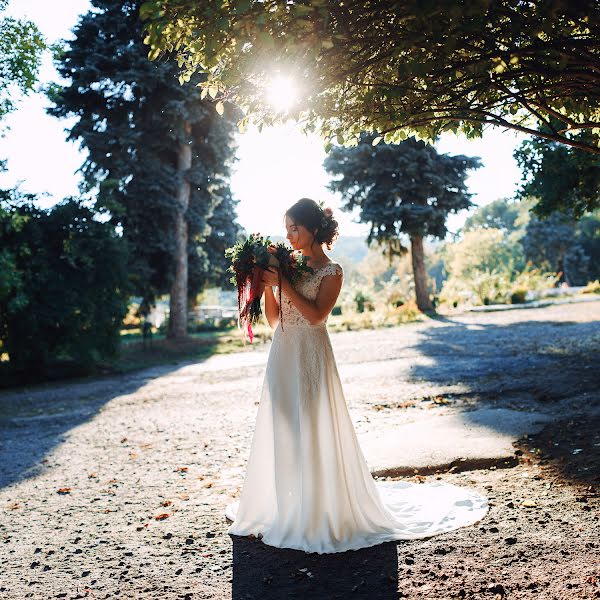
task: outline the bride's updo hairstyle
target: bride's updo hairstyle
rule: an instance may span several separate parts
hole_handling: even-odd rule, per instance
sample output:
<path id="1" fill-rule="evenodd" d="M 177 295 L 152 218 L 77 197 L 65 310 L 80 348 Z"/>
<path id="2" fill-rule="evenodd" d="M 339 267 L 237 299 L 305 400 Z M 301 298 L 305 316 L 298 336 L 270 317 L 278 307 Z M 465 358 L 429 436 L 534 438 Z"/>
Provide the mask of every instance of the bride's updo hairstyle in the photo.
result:
<path id="1" fill-rule="evenodd" d="M 288 216 L 295 224 L 304 226 L 308 231 L 312 233 L 316 231 L 314 241 L 319 244 L 325 244 L 328 250 L 332 245 L 339 235 L 338 227 L 338 223 L 333 217 L 333 213 L 331 208 L 321 208 L 318 203 L 311 199 L 307 198 L 301 198 L 287 210 L 284 216 Z"/>

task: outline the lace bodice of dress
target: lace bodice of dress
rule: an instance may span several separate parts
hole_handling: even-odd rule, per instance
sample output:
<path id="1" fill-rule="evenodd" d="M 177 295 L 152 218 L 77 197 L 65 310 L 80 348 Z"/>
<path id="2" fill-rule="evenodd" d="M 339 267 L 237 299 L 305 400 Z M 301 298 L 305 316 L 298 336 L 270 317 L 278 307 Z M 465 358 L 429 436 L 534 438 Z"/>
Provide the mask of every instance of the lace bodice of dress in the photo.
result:
<path id="1" fill-rule="evenodd" d="M 313 300 L 317 297 L 322 278 L 327 275 L 343 274 L 343 269 L 339 263 L 331 262 L 321 267 L 316 269 L 311 273 L 305 273 L 299 281 L 294 286 L 298 292 L 308 299 Z M 282 318 L 284 330 L 287 325 L 294 326 L 299 326 L 314 327 L 299 311 L 286 295 L 282 292 L 281 300 L 282 306 Z M 319 326 L 323 326 L 327 319 Z"/>

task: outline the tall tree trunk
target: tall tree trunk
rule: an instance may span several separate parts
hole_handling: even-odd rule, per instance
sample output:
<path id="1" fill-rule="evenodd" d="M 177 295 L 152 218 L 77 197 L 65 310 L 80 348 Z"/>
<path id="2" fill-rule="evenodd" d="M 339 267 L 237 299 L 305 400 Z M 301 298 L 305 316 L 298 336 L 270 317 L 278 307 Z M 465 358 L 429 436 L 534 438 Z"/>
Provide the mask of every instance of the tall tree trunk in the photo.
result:
<path id="1" fill-rule="evenodd" d="M 565 282 L 567 285 L 571 286 L 571 281 L 570 274 L 567 269 L 567 263 L 566 259 L 567 249 L 565 246 L 561 246 L 559 250 L 558 263 L 558 270 L 561 274 L 559 281 L 559 283 Z"/>
<path id="2" fill-rule="evenodd" d="M 421 311 L 433 311 L 433 306 L 429 297 L 427 286 L 427 276 L 425 266 L 424 257 L 423 240 L 422 236 L 415 235 L 410 237 L 411 243 L 411 253 L 417 305 Z"/>
<path id="3" fill-rule="evenodd" d="M 191 187 L 186 177 L 192 162 L 192 147 L 190 142 L 191 126 L 190 122 L 185 122 L 183 126 L 185 137 L 179 148 L 178 155 L 178 169 L 180 180 L 177 198 L 177 213 L 175 223 L 175 258 L 174 262 L 175 272 L 170 294 L 170 312 L 168 338 L 181 338 L 187 336 L 187 305 L 188 273 L 188 228 L 186 214 L 189 204 Z"/>

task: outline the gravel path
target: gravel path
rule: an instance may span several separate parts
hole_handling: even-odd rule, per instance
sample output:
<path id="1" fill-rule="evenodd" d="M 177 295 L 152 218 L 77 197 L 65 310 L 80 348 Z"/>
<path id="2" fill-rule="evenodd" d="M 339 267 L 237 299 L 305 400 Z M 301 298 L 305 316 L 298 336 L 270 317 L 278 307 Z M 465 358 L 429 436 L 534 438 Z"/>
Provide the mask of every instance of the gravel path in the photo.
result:
<path id="1" fill-rule="evenodd" d="M 269 346 L 256 347 L 237 354 L 215 356 L 196 364 L 166 366 L 122 376 L 0 393 L 0 598 L 159 598 L 163 599 L 396 598 L 600 598 L 599 534 L 600 444 L 600 369 L 600 301 L 494 313 L 472 313 L 389 329 L 339 333 L 331 336 L 351 415 L 358 433 L 454 411 L 486 406 L 545 411 L 562 420 L 519 442 L 516 452 L 519 462 L 512 468 L 443 473 L 427 476 L 474 487 L 490 496 L 491 512 L 477 525 L 424 540 L 390 543 L 344 554 L 322 555 L 272 548 L 257 540 L 226 535 L 225 505 L 239 495 Z"/>

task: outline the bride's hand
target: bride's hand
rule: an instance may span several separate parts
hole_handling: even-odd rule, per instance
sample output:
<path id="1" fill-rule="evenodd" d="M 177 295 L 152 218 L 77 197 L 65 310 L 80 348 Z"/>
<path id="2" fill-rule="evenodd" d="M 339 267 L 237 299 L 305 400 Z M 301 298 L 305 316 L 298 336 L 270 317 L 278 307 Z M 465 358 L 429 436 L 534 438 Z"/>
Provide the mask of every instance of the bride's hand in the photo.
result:
<path id="1" fill-rule="evenodd" d="M 269 267 L 268 270 L 264 270 L 262 281 L 263 285 L 268 286 L 279 286 L 279 279 L 278 270 L 273 267 Z"/>

